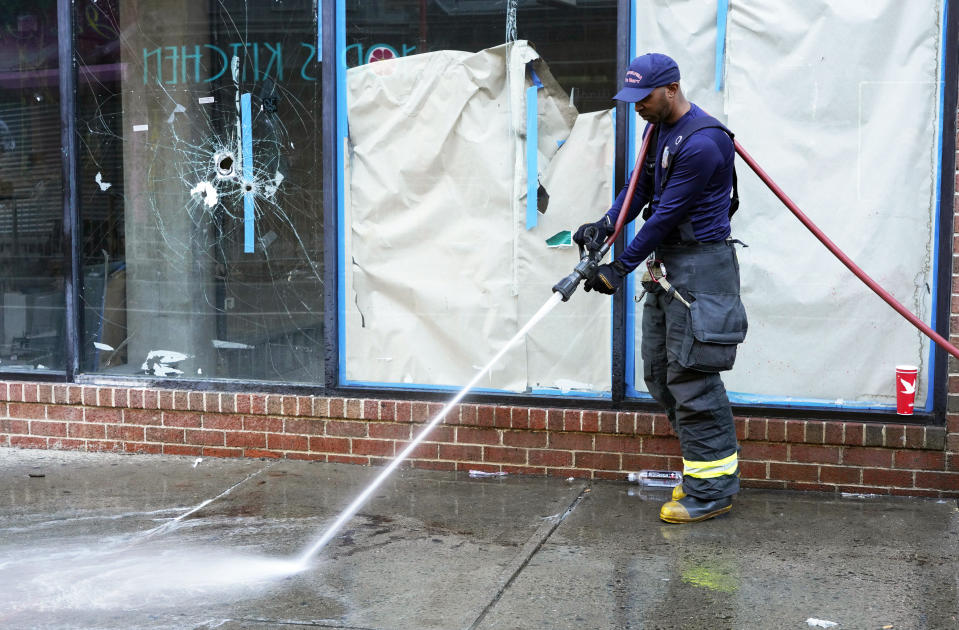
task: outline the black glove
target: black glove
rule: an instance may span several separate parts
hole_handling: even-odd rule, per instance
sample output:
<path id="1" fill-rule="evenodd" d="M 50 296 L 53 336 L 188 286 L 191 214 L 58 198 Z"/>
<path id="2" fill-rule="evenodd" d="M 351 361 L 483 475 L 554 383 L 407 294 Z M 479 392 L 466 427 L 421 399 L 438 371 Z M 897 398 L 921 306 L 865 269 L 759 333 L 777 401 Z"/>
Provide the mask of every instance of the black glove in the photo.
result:
<path id="1" fill-rule="evenodd" d="M 603 242 L 613 233 L 615 228 L 612 222 L 608 216 L 604 215 L 601 219 L 593 223 L 587 223 L 580 226 L 572 237 L 574 242 L 582 247 L 586 247 L 586 231 L 590 228 L 596 228 L 595 241 L 599 243 Z"/>
<path id="2" fill-rule="evenodd" d="M 584 288 L 587 292 L 593 289 L 600 293 L 611 295 L 615 293 L 622 285 L 628 272 L 624 266 L 618 260 L 611 263 L 598 266 L 594 275 L 584 283 Z"/>

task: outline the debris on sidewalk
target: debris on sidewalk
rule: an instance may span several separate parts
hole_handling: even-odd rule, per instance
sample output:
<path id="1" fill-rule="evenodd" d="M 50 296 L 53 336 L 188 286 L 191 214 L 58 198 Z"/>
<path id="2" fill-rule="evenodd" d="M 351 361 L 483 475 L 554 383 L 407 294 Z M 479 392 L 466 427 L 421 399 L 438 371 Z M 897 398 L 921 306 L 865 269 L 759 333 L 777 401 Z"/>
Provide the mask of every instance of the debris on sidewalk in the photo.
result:
<path id="1" fill-rule="evenodd" d="M 810 617 L 811 618 L 807 618 L 806 622 L 809 627 L 826 628 L 830 628 L 838 626 L 838 623 L 826 620 L 819 619 Z"/>
<path id="2" fill-rule="evenodd" d="M 509 474 L 506 472 L 490 472 L 471 469 L 469 472 L 469 477 L 474 478 L 500 477 L 504 477 Z"/>

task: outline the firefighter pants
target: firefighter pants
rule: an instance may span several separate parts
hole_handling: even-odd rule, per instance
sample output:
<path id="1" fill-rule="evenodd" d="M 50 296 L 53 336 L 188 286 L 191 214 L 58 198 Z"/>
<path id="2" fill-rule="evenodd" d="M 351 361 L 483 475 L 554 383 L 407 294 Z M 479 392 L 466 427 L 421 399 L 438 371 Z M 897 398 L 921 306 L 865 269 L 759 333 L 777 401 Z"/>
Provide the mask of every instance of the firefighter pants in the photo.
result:
<path id="1" fill-rule="evenodd" d="M 732 368 L 738 343 L 746 337 L 746 314 L 739 295 L 739 269 L 733 242 L 721 242 L 658 247 L 655 256 L 664 263 L 669 283 L 690 303 L 688 307 L 657 285 L 649 288 L 643 309 L 641 354 L 644 367 L 644 379 L 649 392 L 663 407 L 680 441 L 684 465 L 683 487 L 686 493 L 700 499 L 711 500 L 733 495 L 739 491 L 738 446 L 731 408 L 719 372 Z"/>

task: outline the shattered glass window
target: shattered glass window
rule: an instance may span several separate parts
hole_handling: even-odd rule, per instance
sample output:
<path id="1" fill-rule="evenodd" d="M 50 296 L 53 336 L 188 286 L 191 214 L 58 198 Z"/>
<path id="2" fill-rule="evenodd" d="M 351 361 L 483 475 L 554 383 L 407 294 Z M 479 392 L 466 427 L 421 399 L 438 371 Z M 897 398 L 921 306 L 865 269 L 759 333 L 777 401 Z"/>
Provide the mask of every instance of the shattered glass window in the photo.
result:
<path id="1" fill-rule="evenodd" d="M 292 0 L 184 2 L 172 0 L 78 0 L 75 4 L 82 251 L 81 369 L 88 372 L 188 379 L 234 379 L 312 383 L 323 383 L 322 178 L 319 116 L 321 101 L 320 64 L 317 57 L 317 13 L 312 0 Z"/>
<path id="2" fill-rule="evenodd" d="M 344 178 L 340 212 L 345 250 L 341 257 L 345 300 L 342 324 L 345 384 L 455 387 L 464 385 L 550 299 L 552 286 L 571 271 L 580 258 L 570 236 L 581 223 L 598 220 L 613 199 L 615 133 L 612 96 L 616 85 L 617 3 L 613 0 L 415 0 L 383 2 L 348 0 L 340 71 L 345 81 Z M 498 363 L 480 386 L 496 391 L 605 397 L 611 392 L 609 300 L 580 292 L 538 325 Z"/>
<path id="3" fill-rule="evenodd" d="M 0 3 L 0 301 L 0 371 L 27 371 L 63 370 L 65 366 L 64 252 L 58 64 L 56 0 L 21 0 Z"/>

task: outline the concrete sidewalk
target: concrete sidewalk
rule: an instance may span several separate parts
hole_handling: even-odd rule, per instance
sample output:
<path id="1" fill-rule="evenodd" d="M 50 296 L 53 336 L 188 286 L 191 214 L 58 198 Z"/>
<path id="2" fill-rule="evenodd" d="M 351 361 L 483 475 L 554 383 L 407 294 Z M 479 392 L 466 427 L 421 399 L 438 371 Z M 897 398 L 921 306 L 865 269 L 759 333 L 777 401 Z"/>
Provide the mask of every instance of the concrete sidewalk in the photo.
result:
<path id="1" fill-rule="evenodd" d="M 958 513 L 955 501 L 823 495 L 744 490 L 730 515 L 692 526 L 665 525 L 656 518 L 664 493 L 649 495 L 625 483 L 515 477 L 475 479 L 464 473 L 399 470 L 333 541 L 302 570 L 291 574 L 290 565 L 362 490 L 379 469 L 309 462 L 220 459 L 0 449 L 0 628 L 249 628 L 304 627 L 399 630 L 448 629 L 781 629 L 823 627 L 846 629 L 959 629 Z"/>

